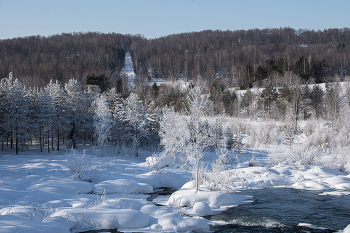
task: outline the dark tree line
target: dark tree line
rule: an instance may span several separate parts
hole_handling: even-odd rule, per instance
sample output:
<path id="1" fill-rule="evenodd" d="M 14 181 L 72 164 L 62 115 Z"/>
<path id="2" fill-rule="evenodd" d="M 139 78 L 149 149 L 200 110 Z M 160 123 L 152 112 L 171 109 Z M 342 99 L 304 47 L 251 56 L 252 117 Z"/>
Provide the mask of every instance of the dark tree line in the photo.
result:
<path id="1" fill-rule="evenodd" d="M 57 80 L 63 84 L 74 78 L 86 85 L 86 76 L 98 75 L 96 76 L 104 75 L 110 86 L 115 86 L 116 76 L 121 70 L 124 65 L 124 60 L 126 51 L 130 46 L 132 42 L 142 38 L 138 36 L 116 34 L 90 33 L 66 33 L 59 35 L 54 35 L 49 37 L 33 36 L 29 37 L 0 40 L 0 78 L 6 78 L 11 71 L 26 87 L 43 87 L 51 80 Z"/>
<path id="2" fill-rule="evenodd" d="M 322 82 L 337 75 L 342 79 L 350 73 L 350 28 L 332 29 L 320 31 L 287 28 L 259 29 L 232 31 L 206 31 L 176 34 L 154 39 L 147 39 L 140 35 L 125 35 L 113 33 L 108 34 L 98 33 L 67 33 L 47 37 L 35 36 L 0 40 L 0 78 L 6 78 L 10 71 L 27 87 L 37 87 L 44 86 L 52 79 L 64 83 L 73 77 L 85 85 L 87 76 L 99 76 L 104 75 L 104 86 L 110 87 L 115 86 L 118 79 L 118 75 L 124 65 L 125 52 L 129 50 L 132 54 L 134 70 L 143 81 L 151 78 L 195 80 L 204 81 L 209 85 L 213 84 L 218 78 L 224 80 L 225 85 L 245 88 L 264 85 L 273 79 L 276 84 L 283 80 L 286 73 L 291 72 L 301 77 L 304 82 Z"/>
<path id="3" fill-rule="evenodd" d="M 287 28 L 277 29 L 259 29 L 235 31 L 208 31 L 185 33 L 163 37 L 146 41 L 141 40 L 132 43 L 131 49 L 134 61 L 134 70 L 142 76 L 169 79 L 200 79 L 211 85 L 217 78 L 224 79 L 226 84 L 246 88 L 253 85 L 263 85 L 265 79 L 283 79 L 285 72 L 292 72 L 302 78 L 304 82 L 322 82 L 337 75 L 343 78 L 349 74 L 350 42 L 350 28 L 336 29 L 330 29 L 322 31 L 306 30 Z"/>

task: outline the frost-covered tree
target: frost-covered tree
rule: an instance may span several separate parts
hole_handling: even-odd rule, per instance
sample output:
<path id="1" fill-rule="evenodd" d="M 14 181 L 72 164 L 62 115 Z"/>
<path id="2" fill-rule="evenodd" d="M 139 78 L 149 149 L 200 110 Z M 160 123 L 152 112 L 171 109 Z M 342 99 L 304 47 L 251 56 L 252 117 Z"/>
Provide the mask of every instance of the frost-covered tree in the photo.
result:
<path id="1" fill-rule="evenodd" d="M 224 134 L 223 130 L 222 125 L 218 120 L 219 119 L 216 119 L 214 124 L 212 130 L 211 129 L 212 135 L 211 135 L 213 142 L 213 146 L 217 148 L 220 147 L 221 144 L 223 139 L 224 139 Z"/>
<path id="2" fill-rule="evenodd" d="M 234 141 L 233 146 L 237 152 L 238 153 L 240 153 L 243 146 L 243 141 L 242 143 L 243 138 L 241 133 L 240 130 L 237 130 L 236 134 L 234 136 Z"/>
<path id="3" fill-rule="evenodd" d="M 113 123 L 112 118 L 112 114 L 111 114 L 107 105 L 106 98 L 104 95 L 101 95 L 95 99 L 95 104 L 94 126 L 98 144 L 101 148 L 101 154 L 103 157 L 103 149 L 106 142 L 110 136 L 110 130 L 112 126 Z"/>
<path id="4" fill-rule="evenodd" d="M 165 109 L 162 118 L 160 122 L 160 129 L 159 133 L 160 137 L 160 145 L 164 147 L 162 148 L 171 155 L 175 163 L 176 161 L 177 154 L 183 151 L 186 145 L 190 138 L 189 128 L 188 127 L 188 123 L 185 117 L 176 112 L 172 109 Z"/>
<path id="5" fill-rule="evenodd" d="M 191 137 L 189 141 L 189 145 L 191 146 L 195 158 L 196 176 L 195 174 L 196 180 L 196 190 L 198 193 L 199 181 L 199 171 L 200 161 L 203 155 L 203 151 L 207 148 L 212 144 L 212 140 L 211 140 L 209 135 L 207 129 L 203 126 L 208 119 L 207 118 L 208 114 L 210 110 L 210 102 L 207 95 L 205 95 L 200 87 L 197 86 L 193 88 L 190 88 L 187 96 L 187 100 L 189 105 L 190 127 L 189 128 Z"/>
<path id="6" fill-rule="evenodd" d="M 289 147 L 293 147 L 292 146 L 294 142 L 294 138 L 295 130 L 293 126 L 287 126 L 285 130 L 285 136 L 284 141 L 283 143 Z"/>
<path id="7" fill-rule="evenodd" d="M 66 103 L 67 109 L 67 117 L 69 118 L 70 128 L 69 137 L 72 141 L 72 145 L 75 149 L 78 137 L 78 129 L 83 128 L 84 118 L 82 109 L 84 109 L 83 100 L 83 94 L 81 90 L 82 88 L 82 84 L 78 81 L 74 79 L 70 79 L 69 82 L 65 84 L 65 88 L 64 88 L 67 95 L 67 99 Z M 88 108 L 87 104 L 84 108 Z"/>
<path id="8" fill-rule="evenodd" d="M 124 117 L 124 122 L 130 127 L 132 138 L 132 144 L 134 148 L 135 152 L 135 155 L 138 156 L 138 152 L 139 142 L 141 137 L 147 137 L 147 135 L 145 135 L 145 131 L 143 130 L 146 125 L 147 119 L 146 121 L 146 116 L 148 108 L 149 107 L 144 107 L 142 101 L 139 101 L 137 94 L 131 93 L 127 99 L 125 100 L 121 111 L 120 112 Z"/>
<path id="9" fill-rule="evenodd" d="M 47 90 L 43 90 L 41 89 L 38 96 L 38 102 L 40 110 L 39 111 L 39 115 L 37 121 L 37 122 L 39 126 L 40 134 L 40 138 L 41 152 L 44 145 L 45 138 L 46 140 L 48 153 L 50 151 L 49 146 L 50 148 L 50 144 L 49 142 L 52 132 L 53 125 L 54 123 L 53 114 L 54 110 L 53 109 L 52 96 L 51 96 L 49 91 Z"/>
<path id="10" fill-rule="evenodd" d="M 30 115 L 31 111 L 31 103 L 30 98 L 28 98 L 27 92 L 24 86 L 17 79 L 13 79 L 12 73 L 10 73 L 9 78 L 1 80 L 1 84 L 3 91 L 3 103 L 6 108 L 3 114 L 5 120 L 4 127 L 7 131 L 10 137 L 11 141 L 11 147 L 12 149 L 13 140 L 15 140 L 15 144 L 16 154 L 18 154 L 20 143 L 23 146 L 28 135 L 27 134 L 32 123 Z"/>
<path id="11" fill-rule="evenodd" d="M 57 80 L 55 83 L 51 80 L 49 84 L 44 88 L 45 92 L 48 92 L 51 98 L 52 104 L 52 118 L 53 124 L 52 122 L 51 145 L 52 149 L 55 147 L 53 146 L 54 140 L 54 136 L 58 137 L 57 138 L 57 145 L 56 149 L 59 150 L 60 148 L 60 140 L 61 134 L 69 130 L 68 124 L 69 120 L 66 115 L 67 109 L 65 104 L 66 100 L 66 96 L 64 91 L 61 87 Z"/>

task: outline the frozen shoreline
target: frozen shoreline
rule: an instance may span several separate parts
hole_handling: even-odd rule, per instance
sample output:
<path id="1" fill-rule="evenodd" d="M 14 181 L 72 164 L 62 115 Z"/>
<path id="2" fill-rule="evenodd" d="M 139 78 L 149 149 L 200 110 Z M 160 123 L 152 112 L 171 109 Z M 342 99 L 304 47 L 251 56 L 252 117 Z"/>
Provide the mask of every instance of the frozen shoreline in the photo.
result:
<path id="1" fill-rule="evenodd" d="M 149 173 L 149 168 L 145 160 L 147 154 L 140 158 L 128 157 L 96 157 L 87 155 L 94 165 L 95 172 L 91 183 L 78 180 L 69 170 L 67 165 L 68 155 L 14 155 L 2 154 L 0 170 L 0 226 L 1 232 L 16 232 L 21 229 L 30 232 L 76 232 L 94 229 L 126 229 L 130 228 L 142 231 L 155 231 L 159 230 L 172 231 L 188 230 L 193 231 L 205 231 L 209 229 L 208 221 L 199 216 L 214 214 L 227 208 L 249 201 L 249 197 L 240 196 L 210 191 L 202 187 L 197 195 L 190 181 L 190 174 L 171 167 L 165 168 L 156 173 Z M 350 176 L 335 169 L 313 166 L 294 166 L 281 164 L 270 167 L 254 166 L 250 167 L 246 160 L 227 169 L 234 169 L 235 179 L 233 190 L 263 188 L 285 187 L 310 190 L 325 190 L 324 195 L 348 195 L 350 188 Z M 150 192 L 161 187 L 181 188 L 170 197 L 165 206 L 157 206 L 146 200 Z M 211 155 L 207 155 L 205 161 L 209 163 Z M 183 217 L 183 214 L 198 217 Z"/>

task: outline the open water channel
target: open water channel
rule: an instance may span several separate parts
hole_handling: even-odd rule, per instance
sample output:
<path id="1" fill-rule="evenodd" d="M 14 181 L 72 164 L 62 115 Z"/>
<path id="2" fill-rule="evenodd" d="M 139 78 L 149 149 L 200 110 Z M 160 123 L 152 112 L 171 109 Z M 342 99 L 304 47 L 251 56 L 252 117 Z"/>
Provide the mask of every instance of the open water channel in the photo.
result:
<path id="1" fill-rule="evenodd" d="M 308 232 L 312 233 L 335 232 L 345 228 L 350 222 L 350 195 L 344 196 L 334 196 L 318 195 L 324 191 L 315 191 L 299 190 L 287 188 L 272 188 L 274 189 L 244 190 L 234 195 L 248 195 L 253 196 L 253 202 L 235 207 L 216 215 L 209 216 L 205 217 L 212 222 L 225 222 L 225 225 L 217 224 L 211 225 L 210 230 L 214 232 L 238 232 L 242 233 L 255 232 Z M 154 198 L 159 195 L 168 195 L 176 190 L 170 189 L 160 191 L 152 195 L 149 200 Z M 112 231 L 110 230 L 103 231 L 88 231 L 88 233 L 107 232 L 117 232 L 117 230 Z M 304 225 L 298 225 L 301 223 L 311 224 L 317 228 Z"/>

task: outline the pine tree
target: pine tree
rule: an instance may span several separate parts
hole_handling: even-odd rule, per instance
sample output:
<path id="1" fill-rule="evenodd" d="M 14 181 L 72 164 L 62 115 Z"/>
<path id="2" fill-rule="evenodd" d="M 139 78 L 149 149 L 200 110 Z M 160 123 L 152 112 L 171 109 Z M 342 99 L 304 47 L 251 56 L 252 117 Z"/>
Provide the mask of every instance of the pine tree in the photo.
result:
<path id="1" fill-rule="evenodd" d="M 17 155 L 19 151 L 20 142 L 22 144 L 22 149 L 23 149 L 29 128 L 32 124 L 30 116 L 31 112 L 31 103 L 30 98 L 28 98 L 27 92 L 22 84 L 17 79 L 13 79 L 12 73 L 10 73 L 9 78 L 3 80 L 1 85 L 6 90 L 3 101 L 5 106 L 7 107 L 4 113 L 4 120 L 5 118 L 4 126 L 8 132 L 11 138 L 11 147 L 12 149 L 13 139 L 15 140 L 15 149 Z"/>
<path id="2" fill-rule="evenodd" d="M 56 149 L 59 150 L 60 148 L 60 143 L 59 143 L 61 135 L 62 134 L 69 130 L 68 124 L 69 120 L 66 116 L 67 109 L 65 105 L 66 100 L 66 96 L 64 91 L 60 86 L 60 85 L 57 80 L 54 84 L 51 79 L 49 84 L 44 88 L 46 93 L 47 92 L 50 94 L 52 103 L 52 118 L 53 122 L 52 124 L 51 143 L 52 151 L 54 148 L 53 144 L 54 136 L 55 134 L 56 136 L 57 144 Z"/>
<path id="3" fill-rule="evenodd" d="M 72 141 L 72 145 L 74 149 L 76 146 L 78 138 L 78 132 L 82 125 L 84 121 L 82 114 L 81 108 L 83 108 L 82 102 L 83 100 L 83 93 L 81 92 L 82 86 L 82 84 L 76 80 L 72 78 L 69 82 L 65 84 L 65 91 L 67 95 L 67 99 L 66 103 L 67 109 L 67 116 L 69 120 L 70 128 L 69 137 Z"/>

